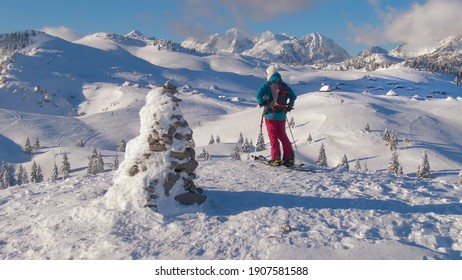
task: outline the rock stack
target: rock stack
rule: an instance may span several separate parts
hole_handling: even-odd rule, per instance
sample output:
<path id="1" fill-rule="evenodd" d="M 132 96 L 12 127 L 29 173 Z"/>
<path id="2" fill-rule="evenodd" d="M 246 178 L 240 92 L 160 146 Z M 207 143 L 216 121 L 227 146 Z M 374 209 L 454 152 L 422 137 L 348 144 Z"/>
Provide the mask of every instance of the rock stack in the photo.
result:
<path id="1" fill-rule="evenodd" d="M 151 91 L 146 98 L 147 103 L 140 111 L 141 124 L 140 135 L 127 143 L 125 158 L 114 176 L 114 186 L 108 192 L 107 197 L 109 206 L 125 209 L 132 207 L 147 207 L 161 213 L 173 211 L 172 207 L 176 207 L 180 204 L 184 205 L 201 204 L 207 199 L 201 188 L 196 187 L 193 180 L 198 163 L 195 159 L 195 150 L 187 146 L 192 137 L 193 133 L 183 116 L 179 104 L 180 100 L 175 95 L 177 91 L 175 86 L 168 82 L 162 87 Z"/>

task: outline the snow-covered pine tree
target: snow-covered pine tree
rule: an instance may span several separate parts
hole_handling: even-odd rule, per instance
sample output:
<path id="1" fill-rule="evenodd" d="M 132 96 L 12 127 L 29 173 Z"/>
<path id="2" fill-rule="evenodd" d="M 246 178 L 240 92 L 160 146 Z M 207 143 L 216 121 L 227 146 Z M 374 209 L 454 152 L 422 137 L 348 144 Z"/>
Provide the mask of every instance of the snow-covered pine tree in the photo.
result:
<path id="1" fill-rule="evenodd" d="M 38 163 L 37 165 L 36 179 L 36 183 L 38 183 L 43 182 L 44 179 L 41 167 Z"/>
<path id="2" fill-rule="evenodd" d="M 356 159 L 355 165 L 354 168 L 355 171 L 360 171 L 362 170 L 361 165 L 359 159 Z"/>
<path id="3" fill-rule="evenodd" d="M 0 166 L 0 181 L 4 180 L 3 179 L 4 174 L 6 170 L 6 168 L 7 166 L 5 161 L 3 160 L 2 159 L 2 164 Z"/>
<path id="4" fill-rule="evenodd" d="M 265 150 L 265 142 L 264 137 L 262 132 L 260 130 L 260 133 L 259 133 L 256 145 L 256 149 L 257 151 L 261 151 Z"/>
<path id="5" fill-rule="evenodd" d="M 216 143 L 221 143 L 221 139 L 219 135 L 217 135 L 216 138 Z"/>
<path id="6" fill-rule="evenodd" d="M 54 182 L 58 180 L 59 175 L 58 168 L 55 162 L 53 168 L 52 172 L 51 181 Z"/>
<path id="7" fill-rule="evenodd" d="M 398 158 L 398 153 L 395 151 L 393 151 L 388 167 L 388 170 L 393 173 L 397 175 L 399 175 L 399 170 L 400 164 Z"/>
<path id="8" fill-rule="evenodd" d="M 30 154 L 32 152 L 32 148 L 29 137 L 27 137 L 25 144 L 25 150 L 24 150 L 26 154 Z"/>
<path id="9" fill-rule="evenodd" d="M 382 139 L 387 143 L 390 142 L 390 134 L 388 130 L 388 128 L 385 128 Z"/>
<path id="10" fill-rule="evenodd" d="M 103 157 L 100 151 L 98 154 L 98 156 L 97 169 L 98 173 L 103 173 L 104 171 L 104 162 Z"/>
<path id="11" fill-rule="evenodd" d="M 312 134 L 309 134 L 307 140 L 310 144 L 313 140 L 312 136 L 310 135 Z"/>
<path id="12" fill-rule="evenodd" d="M 232 160 L 241 160 L 241 157 L 240 156 L 238 144 L 237 143 L 234 147 L 232 152 L 231 155 L 230 154 Z"/>
<path id="13" fill-rule="evenodd" d="M 4 174 L 5 180 L 7 180 L 8 181 L 10 186 L 14 186 L 15 185 L 14 170 L 13 165 L 10 163 L 8 163 L 7 166 L 5 176 Z"/>
<path id="14" fill-rule="evenodd" d="M 364 163 L 363 171 L 368 172 L 369 171 L 368 168 L 367 162 Z"/>
<path id="15" fill-rule="evenodd" d="M 324 144 L 322 143 L 320 148 L 318 158 L 316 162 L 316 165 L 322 167 L 327 167 L 327 159 L 325 151 Z"/>
<path id="16" fill-rule="evenodd" d="M 25 182 L 24 181 L 25 170 L 24 167 L 21 165 L 23 164 L 20 164 L 18 169 L 17 180 L 17 184 L 20 185 L 27 183 Z"/>
<path id="17" fill-rule="evenodd" d="M 389 142 L 390 143 L 389 147 L 391 151 L 397 151 L 398 149 L 398 140 L 396 131 L 393 130 L 391 136 L 391 138 Z"/>
<path id="18" fill-rule="evenodd" d="M 40 143 L 38 137 L 35 137 L 35 140 L 33 145 L 33 149 L 40 149 Z"/>
<path id="19" fill-rule="evenodd" d="M 119 164 L 118 155 L 117 153 L 113 156 L 112 161 L 111 167 L 113 171 L 115 171 L 119 168 Z"/>
<path id="20" fill-rule="evenodd" d="M 288 123 L 288 124 L 290 128 L 294 128 L 295 126 L 295 122 L 293 117 L 291 117 Z"/>
<path id="21" fill-rule="evenodd" d="M 370 132 L 370 128 L 368 123 L 366 123 L 364 130 L 364 132 Z"/>
<path id="22" fill-rule="evenodd" d="M 89 163 L 87 169 L 87 174 L 97 174 L 98 172 L 98 153 L 95 147 L 92 151 L 91 155 L 89 157 Z"/>
<path id="23" fill-rule="evenodd" d="M 399 176 L 403 176 L 404 175 L 403 168 L 402 164 L 400 164 L 398 174 Z"/>
<path id="24" fill-rule="evenodd" d="M 215 143 L 215 141 L 213 135 L 213 133 L 211 136 L 208 144 L 211 145 Z"/>
<path id="25" fill-rule="evenodd" d="M 348 170 L 349 170 L 349 166 L 348 161 L 346 154 L 345 153 L 341 160 L 338 166 L 338 168 L 342 168 Z"/>
<path id="26" fill-rule="evenodd" d="M 31 169 L 30 182 L 32 183 L 36 183 L 37 181 L 37 165 L 35 161 L 33 161 Z"/>
<path id="27" fill-rule="evenodd" d="M 425 150 L 424 150 L 422 154 L 420 163 L 418 167 L 418 170 L 416 175 L 417 177 L 426 179 L 430 178 L 430 165 L 429 163 L 427 154 Z"/>
<path id="28" fill-rule="evenodd" d="M 238 142 L 237 141 L 238 145 L 242 145 L 244 142 L 244 138 L 242 133 L 241 131 L 239 135 Z"/>
<path id="29" fill-rule="evenodd" d="M 250 153 L 250 145 L 247 138 L 245 138 L 244 142 L 241 147 L 241 151 L 244 153 Z"/>
<path id="30" fill-rule="evenodd" d="M 13 185 L 14 185 L 13 169 L 11 164 L 6 164 L 3 160 L 2 165 L 2 166 L 0 170 L 0 190 L 1 188 L 5 189 Z"/>
<path id="31" fill-rule="evenodd" d="M 66 153 L 63 154 L 62 162 L 61 166 L 60 171 L 63 177 L 63 179 L 65 179 L 69 177 L 69 173 L 71 168 L 70 169 L 70 164 Z"/>
<path id="32" fill-rule="evenodd" d="M 117 151 L 121 152 L 125 152 L 126 145 L 126 141 L 123 139 L 121 140 L 120 140 L 117 146 Z"/>

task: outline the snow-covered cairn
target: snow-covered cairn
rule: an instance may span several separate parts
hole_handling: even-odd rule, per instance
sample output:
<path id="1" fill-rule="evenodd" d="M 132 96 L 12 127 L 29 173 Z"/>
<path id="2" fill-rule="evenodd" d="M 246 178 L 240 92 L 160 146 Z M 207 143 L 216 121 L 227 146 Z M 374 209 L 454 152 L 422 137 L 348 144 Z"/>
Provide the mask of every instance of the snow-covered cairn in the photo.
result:
<path id="1" fill-rule="evenodd" d="M 148 207 L 160 213 L 167 213 L 178 210 L 178 203 L 184 205 L 201 204 L 206 200 L 206 196 L 202 194 L 202 189 L 196 187 L 193 181 L 198 163 L 195 159 L 195 150 L 187 147 L 193 133 L 184 117 L 178 104 L 181 100 L 173 95 L 177 92 L 175 87 L 168 82 L 163 86 L 165 87 L 152 90 L 146 97 L 146 105 L 140 110 L 140 135 L 127 143 L 125 157 L 114 176 L 114 185 L 107 193 L 107 203 L 109 207 L 125 210 L 136 208 Z"/>

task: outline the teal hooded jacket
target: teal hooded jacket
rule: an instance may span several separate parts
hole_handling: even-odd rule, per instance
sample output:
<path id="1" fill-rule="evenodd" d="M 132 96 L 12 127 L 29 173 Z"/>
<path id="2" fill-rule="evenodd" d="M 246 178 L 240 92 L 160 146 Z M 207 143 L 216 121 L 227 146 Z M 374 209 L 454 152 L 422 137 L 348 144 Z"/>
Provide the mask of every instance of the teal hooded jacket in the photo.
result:
<path id="1" fill-rule="evenodd" d="M 268 81 L 263 84 L 256 94 L 256 98 L 259 104 L 265 104 L 264 111 L 265 112 L 264 117 L 268 119 L 275 120 L 286 120 L 286 112 L 275 113 L 269 108 L 269 104 L 272 100 L 272 96 L 271 91 L 270 84 L 277 81 L 282 82 L 282 78 L 280 74 L 276 71 L 268 80 Z M 293 108 L 295 101 L 297 97 L 291 88 L 289 86 L 289 96 L 288 94 L 289 102 L 288 107 Z"/>

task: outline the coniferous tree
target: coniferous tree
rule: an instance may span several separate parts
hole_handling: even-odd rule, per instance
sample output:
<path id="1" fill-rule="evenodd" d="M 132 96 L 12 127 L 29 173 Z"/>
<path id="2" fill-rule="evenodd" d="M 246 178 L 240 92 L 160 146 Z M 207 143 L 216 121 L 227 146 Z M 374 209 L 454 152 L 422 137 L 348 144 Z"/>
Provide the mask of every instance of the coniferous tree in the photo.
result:
<path id="1" fill-rule="evenodd" d="M 327 167 L 327 159 L 325 151 L 324 144 L 322 143 L 320 148 L 318 158 L 316 162 L 316 165 L 322 167 Z"/>
<path id="2" fill-rule="evenodd" d="M 367 162 L 364 163 L 363 171 L 368 172 L 369 170 L 368 169 Z"/>
<path id="3" fill-rule="evenodd" d="M 27 182 L 24 182 L 24 176 L 25 170 L 21 163 L 18 168 L 17 183 L 19 185 L 25 184 Z"/>
<path id="4" fill-rule="evenodd" d="M 398 158 L 398 153 L 395 151 L 393 151 L 392 156 L 389 163 L 388 168 L 389 171 L 394 174 L 399 175 L 399 170 L 400 164 Z"/>
<path id="5" fill-rule="evenodd" d="M 428 157 L 425 150 L 424 150 L 422 154 L 421 160 L 419 166 L 418 165 L 418 170 L 416 175 L 417 177 L 426 179 L 430 178 L 430 167 L 428 159 Z"/>
<path id="6" fill-rule="evenodd" d="M 391 151 L 397 151 L 398 149 L 398 141 L 396 131 L 393 131 L 391 137 L 390 142 L 389 140 L 390 145 L 389 147 Z"/>
<path id="7" fill-rule="evenodd" d="M 43 182 L 43 178 L 44 180 L 42 170 L 40 166 L 40 165 L 37 164 L 36 180 L 37 183 Z"/>
<path id="8" fill-rule="evenodd" d="M 23 177 L 22 180 L 23 184 L 26 184 L 30 182 L 29 180 L 29 176 L 26 169 L 24 169 Z"/>
<path id="9" fill-rule="evenodd" d="M 14 185 L 13 169 L 11 164 L 6 164 L 3 160 L 0 170 L 0 190 L 1 188 L 5 189 L 13 185 Z"/>
<path id="10" fill-rule="evenodd" d="M 398 174 L 399 176 L 403 176 L 404 175 L 403 168 L 402 164 L 401 163 L 399 167 Z"/>
<path id="11" fill-rule="evenodd" d="M 4 180 L 3 179 L 4 174 L 6 170 L 6 168 L 7 166 L 5 161 L 3 160 L 2 159 L 2 164 L 0 166 L 0 181 Z"/>
<path id="12" fill-rule="evenodd" d="M 101 153 L 101 152 L 98 153 L 97 162 L 97 173 L 103 173 L 104 171 L 104 162 L 103 157 Z"/>
<path id="13" fill-rule="evenodd" d="M 27 137 L 25 144 L 25 152 L 26 154 L 30 154 L 32 152 L 32 148 L 29 137 Z"/>
<path id="14" fill-rule="evenodd" d="M 246 137 L 241 147 L 241 151 L 244 153 L 250 153 L 250 145 L 247 138 Z"/>
<path id="15" fill-rule="evenodd" d="M 38 137 L 35 137 L 34 146 L 33 144 L 33 149 L 40 149 L 40 143 Z"/>
<path id="16" fill-rule="evenodd" d="M 13 167 L 11 163 L 10 162 L 7 166 L 6 172 L 4 176 L 7 181 L 8 181 L 9 185 L 10 186 L 14 186 L 15 184 L 14 171 Z"/>
<path id="17" fill-rule="evenodd" d="M 242 145 L 244 142 L 244 140 L 242 132 L 241 131 L 239 135 L 238 142 L 236 142 L 240 145 Z"/>
<path id="18" fill-rule="evenodd" d="M 216 143 L 221 143 L 221 139 L 219 135 L 217 135 L 216 138 Z"/>
<path id="19" fill-rule="evenodd" d="M 345 153 L 341 160 L 338 166 L 340 168 L 345 168 L 343 169 L 349 170 L 349 166 L 348 161 L 346 154 Z"/>
<path id="20" fill-rule="evenodd" d="M 208 144 L 211 145 L 215 143 L 215 141 L 213 135 L 211 135 L 210 139 Z"/>
<path id="21" fill-rule="evenodd" d="M 62 162 L 60 170 L 63 177 L 63 179 L 65 179 L 69 177 L 69 173 L 71 168 L 70 169 L 70 164 L 66 153 L 63 154 Z"/>
<path id="22" fill-rule="evenodd" d="M 362 170 L 361 165 L 359 159 L 356 159 L 355 165 L 354 168 L 355 171 L 360 171 Z"/>
<path id="23" fill-rule="evenodd" d="M 36 183 L 37 181 L 37 165 L 35 161 L 33 161 L 31 169 L 30 182 L 32 183 Z"/>
<path id="24" fill-rule="evenodd" d="M 251 138 L 249 142 L 250 150 L 253 151 L 255 150 L 255 145 L 254 147 L 253 142 Z"/>
<path id="25" fill-rule="evenodd" d="M 113 171 L 117 170 L 119 167 L 119 162 L 117 152 L 112 159 L 112 163 L 111 166 Z"/>
<path id="26" fill-rule="evenodd" d="M 313 140 L 311 134 L 309 134 L 307 140 L 310 144 Z"/>
<path id="27" fill-rule="evenodd" d="M 236 144 L 231 154 L 231 159 L 234 160 L 241 160 L 240 154 L 239 152 L 239 148 L 237 144 Z"/>
<path id="28" fill-rule="evenodd" d="M 257 141 L 256 145 L 256 149 L 257 151 L 261 151 L 265 150 L 265 143 L 263 133 L 260 131 Z"/>
<path id="29" fill-rule="evenodd" d="M 97 174 L 98 172 L 98 153 L 96 149 L 97 148 L 94 148 L 89 158 L 89 163 L 87 169 L 87 174 Z"/>
<path id="30" fill-rule="evenodd" d="M 459 174 L 459 185 L 462 186 L 462 169 Z"/>
<path id="31" fill-rule="evenodd" d="M 59 175 L 58 168 L 55 162 L 53 168 L 52 172 L 51 181 L 54 182 L 58 180 Z"/>
<path id="32" fill-rule="evenodd" d="M 390 135 L 388 129 L 389 128 L 385 128 L 383 135 L 383 139 L 382 137 L 383 141 L 385 141 L 386 143 L 390 142 Z"/>
<path id="33" fill-rule="evenodd" d="M 368 123 L 366 123 L 364 130 L 366 132 L 370 132 L 370 128 Z"/>

